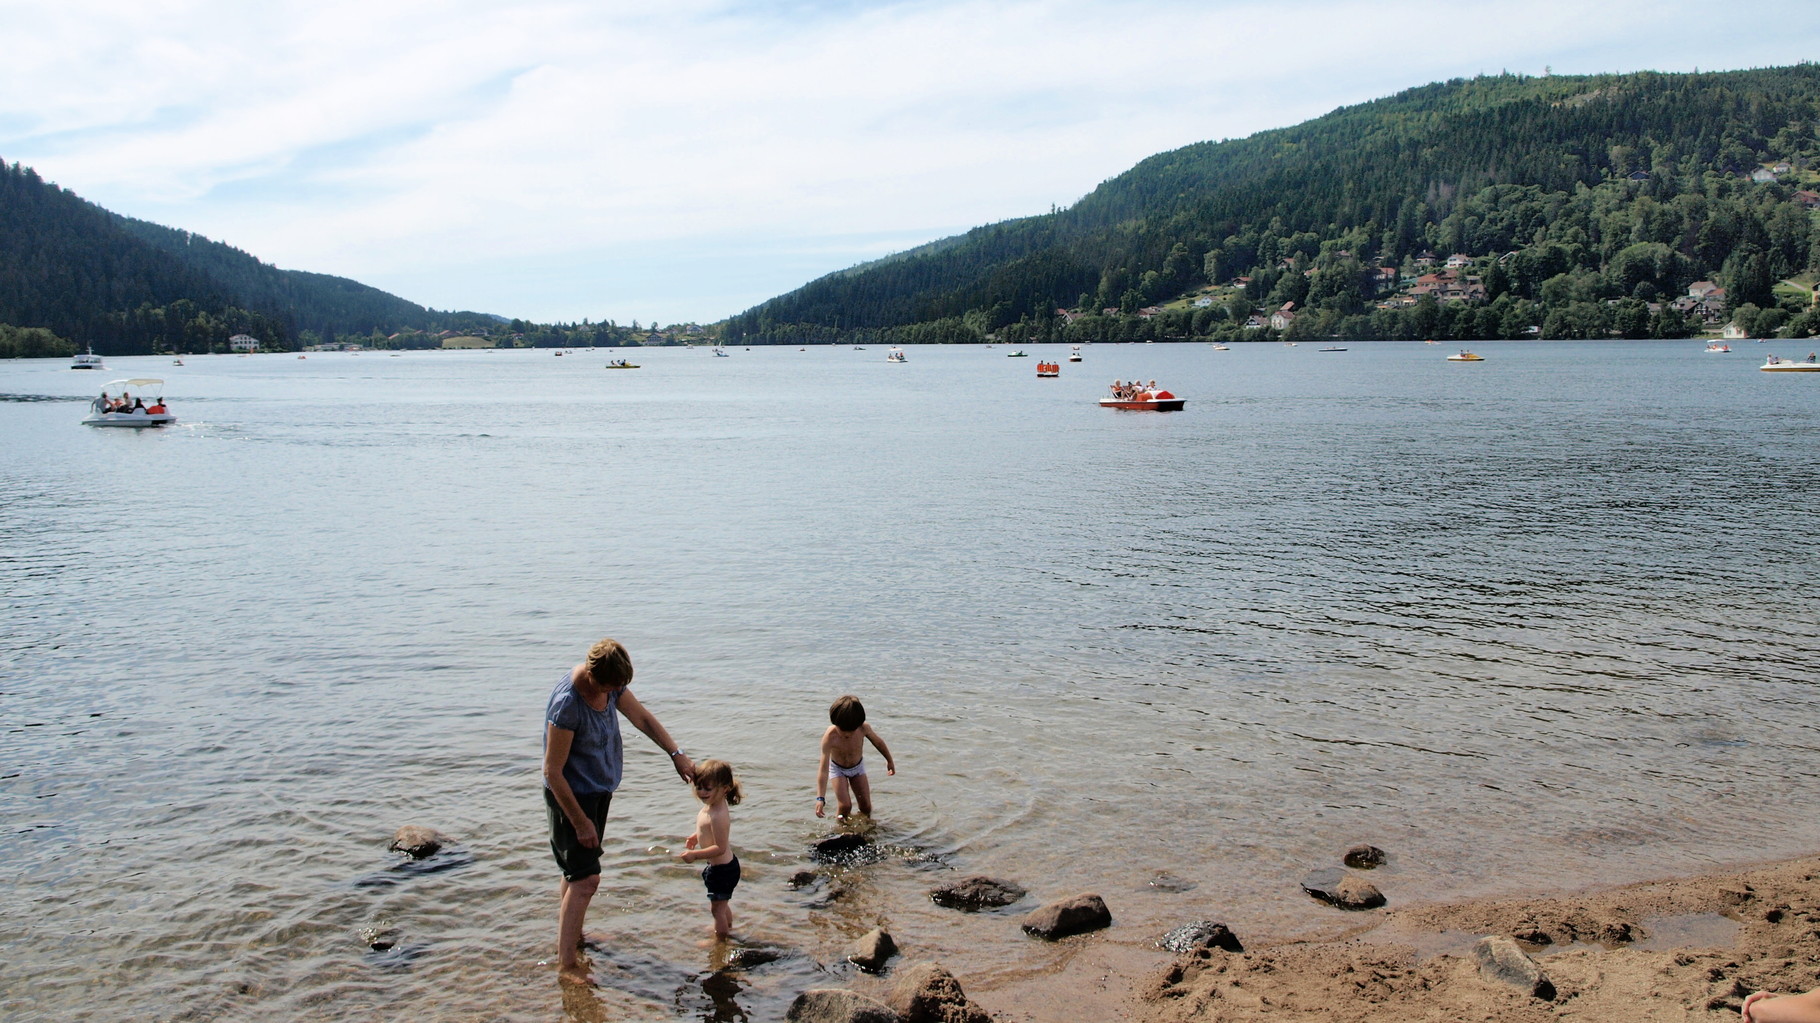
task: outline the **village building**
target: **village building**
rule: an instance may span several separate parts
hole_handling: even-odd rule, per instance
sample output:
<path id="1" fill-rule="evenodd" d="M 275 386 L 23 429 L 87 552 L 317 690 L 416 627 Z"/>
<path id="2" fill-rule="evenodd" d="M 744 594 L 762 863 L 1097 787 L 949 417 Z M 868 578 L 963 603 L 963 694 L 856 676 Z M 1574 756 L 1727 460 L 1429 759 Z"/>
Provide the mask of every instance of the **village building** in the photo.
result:
<path id="1" fill-rule="evenodd" d="M 236 334 L 229 338 L 229 346 L 231 351 L 239 353 L 250 353 L 259 351 L 260 343 L 258 339 L 246 334 Z"/>

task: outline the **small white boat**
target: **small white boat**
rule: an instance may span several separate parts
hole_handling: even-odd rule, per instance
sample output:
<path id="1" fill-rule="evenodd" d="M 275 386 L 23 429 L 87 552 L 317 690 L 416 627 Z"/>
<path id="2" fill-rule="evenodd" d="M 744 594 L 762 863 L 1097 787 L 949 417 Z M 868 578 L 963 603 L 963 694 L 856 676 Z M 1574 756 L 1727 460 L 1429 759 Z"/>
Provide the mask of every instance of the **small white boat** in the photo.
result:
<path id="1" fill-rule="evenodd" d="M 716 345 L 713 349 L 712 354 L 716 357 L 730 357 L 729 355 L 722 346 Z"/>
<path id="2" fill-rule="evenodd" d="M 165 381 L 157 378 L 133 378 L 111 381 L 104 388 L 102 394 L 91 403 L 91 413 L 82 420 L 85 425 L 98 426 L 139 428 L 164 425 L 176 421 L 176 417 L 168 411 L 160 394 Z M 143 395 L 148 392 L 154 395 L 148 406 Z M 118 396 L 110 397 L 110 392 L 118 388 Z"/>
<path id="3" fill-rule="evenodd" d="M 106 368 L 103 361 L 102 357 L 94 353 L 91 344 L 85 353 L 78 353 L 73 356 L 69 368 L 73 370 L 97 370 Z"/>
<path id="4" fill-rule="evenodd" d="M 1213 351 L 1229 351 L 1230 349 L 1228 345 L 1215 343 L 1211 346 Z"/>
<path id="5" fill-rule="evenodd" d="M 1446 356 L 1447 361 L 1470 362 L 1484 361 L 1482 357 L 1468 350 L 1461 350 L 1458 354 Z"/>
<path id="6" fill-rule="evenodd" d="M 1319 349 L 1318 351 L 1323 353 L 1334 352 L 1345 352 L 1349 350 L 1345 347 L 1337 346 L 1329 346 Z"/>
<path id="7" fill-rule="evenodd" d="M 1774 372 L 1820 372 L 1820 363 L 1813 352 L 1806 359 L 1798 361 L 1782 359 L 1771 354 L 1759 369 L 1763 371 Z"/>
<path id="8" fill-rule="evenodd" d="M 887 352 L 886 361 L 889 363 L 907 363 L 907 358 L 905 352 L 901 347 L 893 347 Z"/>
<path id="9" fill-rule="evenodd" d="M 1706 345 L 1704 351 L 1708 353 L 1713 353 L 1717 354 L 1730 353 L 1732 350 L 1729 345 L 1719 342 L 1711 342 Z"/>
<path id="10" fill-rule="evenodd" d="M 1079 344 L 1071 347 L 1070 353 L 1068 357 L 1068 362 L 1082 362 L 1083 358 Z"/>

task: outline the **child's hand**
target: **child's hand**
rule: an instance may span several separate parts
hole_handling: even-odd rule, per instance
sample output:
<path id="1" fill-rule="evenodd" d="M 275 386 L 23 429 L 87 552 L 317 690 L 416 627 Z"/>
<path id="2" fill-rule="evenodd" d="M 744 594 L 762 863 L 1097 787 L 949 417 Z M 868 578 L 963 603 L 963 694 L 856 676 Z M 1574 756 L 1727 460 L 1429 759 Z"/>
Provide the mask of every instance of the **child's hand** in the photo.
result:
<path id="1" fill-rule="evenodd" d="M 684 845 L 686 850 L 693 850 L 697 848 L 698 844 L 698 833 L 692 833 L 686 837 Z"/>
<path id="2" fill-rule="evenodd" d="M 887 776 L 895 776 L 895 769 L 894 765 L 888 764 L 887 767 Z"/>
<path id="3" fill-rule="evenodd" d="M 825 817 L 825 799 L 821 798 L 817 798 L 815 805 L 815 817 L 820 818 Z"/>

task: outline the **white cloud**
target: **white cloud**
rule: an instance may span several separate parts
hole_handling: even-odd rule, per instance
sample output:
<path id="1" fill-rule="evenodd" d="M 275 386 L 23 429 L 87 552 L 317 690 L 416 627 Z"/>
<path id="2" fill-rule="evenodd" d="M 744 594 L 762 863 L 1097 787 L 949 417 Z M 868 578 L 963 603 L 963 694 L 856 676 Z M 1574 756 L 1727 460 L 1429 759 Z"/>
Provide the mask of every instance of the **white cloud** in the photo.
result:
<path id="1" fill-rule="evenodd" d="M 438 307 L 475 306 L 535 318 L 718 318 L 825 271 L 958 229 L 1064 205 L 1147 155 L 1198 140 L 1245 135 L 1436 79 L 1502 70 L 1575 72 L 1794 62 L 1813 35 L 1690 39 L 1683 26 L 1705 9 L 1686 1 L 1597 5 L 1503 0 L 1422 12 L 1351 0 L 1126 3 L 1092 0 L 757 4 L 702 0 L 656 6 L 547 0 L 505 5 L 464 0 L 340 0 L 242 5 L 212 0 L 151 4 L 75 0 L 40 6 L 0 0 L 14 51 L 0 69 L 0 152 L 116 211 L 198 231 L 282 265 L 350 276 Z M 622 300 L 611 286 L 565 295 L 524 283 L 498 291 L 510 263 L 570 268 L 552 278 L 637 280 L 640 310 L 593 304 Z M 630 272 L 642 252 L 662 251 L 670 278 Z M 729 252 L 756 263 L 755 273 L 726 273 Z M 691 247 L 717 275 L 689 274 Z"/>

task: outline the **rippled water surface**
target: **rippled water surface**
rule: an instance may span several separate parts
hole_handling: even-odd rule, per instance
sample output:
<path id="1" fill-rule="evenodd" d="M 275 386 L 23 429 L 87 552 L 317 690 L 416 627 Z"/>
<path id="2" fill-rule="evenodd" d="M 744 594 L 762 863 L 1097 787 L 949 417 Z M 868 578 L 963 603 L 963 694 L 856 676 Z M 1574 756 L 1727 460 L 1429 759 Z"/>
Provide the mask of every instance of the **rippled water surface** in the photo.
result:
<path id="1" fill-rule="evenodd" d="M 1437 346 L 1097 346 L 1051 381 L 1000 348 L 913 349 L 905 366 L 847 347 L 638 352 L 639 371 L 603 371 L 606 352 L 423 353 L 110 360 L 110 374 L 164 376 L 179 426 L 136 434 L 77 424 L 100 380 L 50 360 L 0 364 L 0 1014 L 9 1019 L 774 1019 L 802 987 L 847 984 L 846 943 L 877 924 L 982 994 L 1054 970 L 1070 951 L 1024 939 L 1017 914 L 1047 899 L 1096 890 L 1117 920 L 1098 940 L 1140 947 L 1178 922 L 1222 918 L 1249 943 L 1335 925 L 1295 884 L 1357 840 L 1392 852 L 1375 880 L 1394 903 L 1624 881 L 1809 852 L 1820 846 L 1817 676 L 1820 376 L 1756 373 L 1753 353 L 1707 356 L 1697 342 L 1484 344 L 1484 364 L 1448 364 Z M 638 665 L 637 692 L 692 753 L 731 760 L 748 789 L 732 835 L 747 870 L 734 904 L 744 945 L 775 961 L 719 971 L 696 870 L 672 862 L 696 806 L 658 751 L 635 736 L 609 828 L 606 879 L 591 916 L 602 994 L 565 1000 L 551 971 L 556 885 L 536 789 L 541 713 L 550 686 L 602 634 L 626 641 Z M 829 825 L 811 815 L 817 739 L 834 695 L 858 693 L 901 767 L 887 779 L 874 758 L 878 857 L 788 887 Z M 930 905 L 927 888 L 963 873 L 992 873 L 1032 891 L 1012 912 L 964 915 Z M 1180 414 L 1124 413 L 1094 405 L 1109 379 L 1154 378 L 1190 399 Z M 401 823 L 434 825 L 458 846 L 411 871 L 384 848 Z"/>

